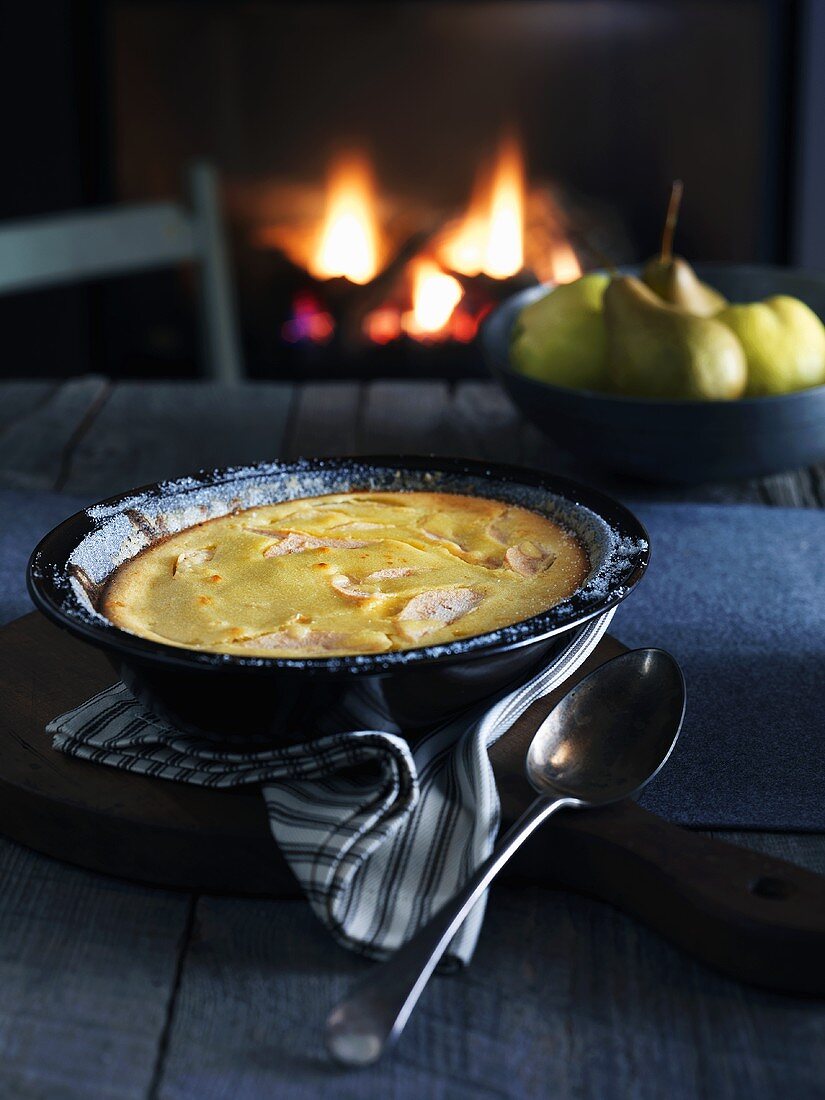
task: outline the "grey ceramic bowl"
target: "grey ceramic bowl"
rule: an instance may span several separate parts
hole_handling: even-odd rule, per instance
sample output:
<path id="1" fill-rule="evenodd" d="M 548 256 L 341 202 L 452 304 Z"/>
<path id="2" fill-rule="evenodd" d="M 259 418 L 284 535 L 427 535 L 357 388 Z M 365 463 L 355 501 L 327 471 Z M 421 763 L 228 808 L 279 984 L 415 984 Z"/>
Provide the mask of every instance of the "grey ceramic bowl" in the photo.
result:
<path id="1" fill-rule="evenodd" d="M 491 371 L 524 414 L 564 449 L 595 464 L 649 481 L 689 484 L 761 476 L 825 461 L 825 386 L 774 397 L 749 398 L 731 402 L 683 402 L 639 399 L 577 390 L 536 381 L 517 372 L 510 366 L 509 347 L 514 321 L 522 308 L 548 291 L 539 286 L 521 292 L 504 301 L 488 318 L 481 333 L 482 348 Z M 825 277 L 777 267 L 710 264 L 697 265 L 698 275 L 734 301 L 752 301 L 779 293 L 799 297 L 825 320 Z"/>

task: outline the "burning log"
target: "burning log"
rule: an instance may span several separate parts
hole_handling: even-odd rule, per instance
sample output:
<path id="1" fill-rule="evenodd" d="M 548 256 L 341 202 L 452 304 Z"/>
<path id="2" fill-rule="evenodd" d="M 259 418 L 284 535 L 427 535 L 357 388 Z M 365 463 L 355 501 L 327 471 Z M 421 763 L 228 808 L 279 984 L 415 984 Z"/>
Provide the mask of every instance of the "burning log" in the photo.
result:
<path id="1" fill-rule="evenodd" d="M 427 251 L 431 243 L 445 226 L 442 218 L 429 227 L 413 232 L 404 242 L 384 269 L 365 287 L 351 287 L 345 302 L 346 312 L 341 318 L 340 334 L 344 346 L 348 348 L 363 346 L 365 337 L 365 323 L 368 316 L 380 308 L 382 304 L 391 299 L 409 266 L 416 257 Z"/>

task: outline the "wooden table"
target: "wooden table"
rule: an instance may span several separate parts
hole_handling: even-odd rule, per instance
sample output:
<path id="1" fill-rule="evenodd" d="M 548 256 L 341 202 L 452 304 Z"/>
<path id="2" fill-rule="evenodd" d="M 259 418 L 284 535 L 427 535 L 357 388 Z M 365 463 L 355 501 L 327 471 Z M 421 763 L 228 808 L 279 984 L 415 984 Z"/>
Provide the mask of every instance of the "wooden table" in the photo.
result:
<path id="1" fill-rule="evenodd" d="M 433 981 L 395 1056 L 365 1073 L 344 1075 L 325 1062 L 318 1028 L 328 1008 L 367 965 L 335 946 L 302 903 L 199 896 L 149 889 L 62 865 L 0 839 L 0 1097 L 236 1098 L 259 1097 L 640 1097 L 772 1097 L 825 1095 L 825 1005 L 753 990 L 716 975 L 611 908 L 562 892 L 510 884 L 495 890 L 474 962 L 464 976 Z M 691 499 L 825 507 L 825 472 L 822 468 L 742 484 L 689 491 L 658 491 L 612 483 L 568 461 L 520 418 L 503 394 L 487 383 L 258 384 L 232 389 L 186 383 L 113 384 L 93 376 L 62 383 L 0 384 L 0 487 L 51 489 L 93 498 L 198 467 L 308 454 L 393 451 L 452 453 L 526 463 L 570 473 L 636 498 Z M 750 833 L 732 838 L 825 873 L 825 837 Z"/>

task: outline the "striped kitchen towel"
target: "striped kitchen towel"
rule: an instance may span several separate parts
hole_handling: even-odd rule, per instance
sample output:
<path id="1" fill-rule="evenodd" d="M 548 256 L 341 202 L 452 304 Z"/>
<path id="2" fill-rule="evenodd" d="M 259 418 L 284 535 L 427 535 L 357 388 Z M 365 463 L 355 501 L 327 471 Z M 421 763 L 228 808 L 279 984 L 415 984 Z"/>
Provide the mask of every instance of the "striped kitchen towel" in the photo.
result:
<path id="1" fill-rule="evenodd" d="M 227 750 L 220 742 L 175 730 L 146 711 L 120 683 L 49 723 L 55 749 L 98 763 L 170 780 L 220 788 L 260 784 L 274 836 L 319 917 L 341 945 L 378 959 L 392 953 L 450 898 L 491 851 L 499 826 L 499 801 L 487 750 L 534 701 L 559 686 L 592 652 L 612 619 L 612 610 L 581 627 L 541 673 L 482 712 L 467 713 L 446 723 L 410 746 L 368 699 L 357 713 L 330 715 L 337 731 L 303 745 L 274 749 L 251 744 Z M 483 918 L 485 901 L 481 900 L 454 939 L 448 958 L 465 964 L 472 955 Z"/>

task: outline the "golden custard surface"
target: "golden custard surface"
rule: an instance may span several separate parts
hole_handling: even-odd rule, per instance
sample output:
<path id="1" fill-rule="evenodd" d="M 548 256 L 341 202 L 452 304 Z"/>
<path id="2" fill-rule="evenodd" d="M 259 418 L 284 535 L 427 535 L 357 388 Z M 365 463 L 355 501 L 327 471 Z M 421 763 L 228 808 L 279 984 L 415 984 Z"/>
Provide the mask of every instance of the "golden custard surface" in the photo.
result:
<path id="1" fill-rule="evenodd" d="M 115 624 L 141 636 L 184 647 L 251 656 L 302 657 L 373 653 L 441 643 L 494 630 L 546 610 L 579 588 L 589 569 L 587 554 L 575 536 L 542 515 L 495 500 L 434 492 L 353 492 L 297 500 L 256 508 L 207 521 L 156 543 L 117 569 L 104 594 L 102 611 Z"/>

